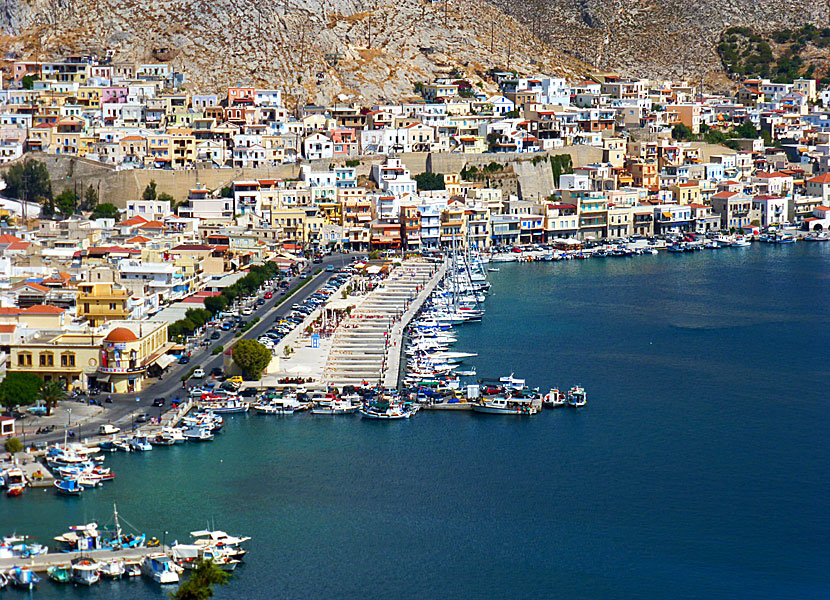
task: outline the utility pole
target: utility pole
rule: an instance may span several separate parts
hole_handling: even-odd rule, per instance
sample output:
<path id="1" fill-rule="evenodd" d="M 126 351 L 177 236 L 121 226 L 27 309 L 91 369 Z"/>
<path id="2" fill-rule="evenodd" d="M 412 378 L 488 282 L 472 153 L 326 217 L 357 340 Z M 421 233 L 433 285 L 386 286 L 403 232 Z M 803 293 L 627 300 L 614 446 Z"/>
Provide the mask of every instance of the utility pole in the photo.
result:
<path id="1" fill-rule="evenodd" d="M 490 48 L 491 56 L 494 52 L 494 20 L 491 19 L 491 41 Z"/>

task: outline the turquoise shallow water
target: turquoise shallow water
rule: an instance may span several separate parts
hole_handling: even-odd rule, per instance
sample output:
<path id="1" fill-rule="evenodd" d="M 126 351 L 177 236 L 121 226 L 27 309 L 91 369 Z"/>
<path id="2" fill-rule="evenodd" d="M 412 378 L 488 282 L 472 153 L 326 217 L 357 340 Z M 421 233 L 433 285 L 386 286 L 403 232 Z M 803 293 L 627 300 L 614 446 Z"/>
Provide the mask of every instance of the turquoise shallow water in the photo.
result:
<path id="1" fill-rule="evenodd" d="M 253 535 L 247 563 L 218 598 L 771 598 L 826 598 L 830 594 L 828 416 L 830 247 L 808 243 L 685 254 L 553 263 L 499 265 L 484 322 L 460 327 L 458 348 L 481 353 L 472 361 L 480 375 L 497 376 L 512 372 L 543 388 L 583 383 L 590 399 L 586 409 L 547 411 L 534 418 L 423 412 L 408 422 L 380 423 L 351 418 L 241 416 L 229 418 L 226 431 L 210 444 L 161 448 L 142 455 L 116 454 L 107 460 L 118 474 L 115 482 L 77 499 L 30 491 L 22 499 L 0 499 L 0 531 L 28 532 L 45 541 L 71 524 L 107 518 L 115 501 L 125 519 L 154 535 L 182 539 L 211 520 L 228 532 Z M 87 590 L 43 585 L 34 595 L 40 598 L 162 598 L 158 586 L 136 581 L 103 584 Z"/>

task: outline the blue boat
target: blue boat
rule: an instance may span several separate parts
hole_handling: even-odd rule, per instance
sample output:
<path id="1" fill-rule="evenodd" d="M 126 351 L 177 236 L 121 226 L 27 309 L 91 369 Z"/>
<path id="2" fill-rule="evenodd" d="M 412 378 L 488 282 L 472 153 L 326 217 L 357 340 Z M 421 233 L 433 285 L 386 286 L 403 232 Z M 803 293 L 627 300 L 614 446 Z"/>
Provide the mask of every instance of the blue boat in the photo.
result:
<path id="1" fill-rule="evenodd" d="M 38 586 L 41 581 L 41 578 L 26 567 L 15 566 L 8 570 L 6 574 L 11 584 L 17 588 L 30 590 Z"/>
<path id="2" fill-rule="evenodd" d="M 59 494 L 73 496 L 77 496 L 81 494 L 84 488 L 80 484 L 77 479 L 62 479 L 56 481 L 54 484 Z"/>

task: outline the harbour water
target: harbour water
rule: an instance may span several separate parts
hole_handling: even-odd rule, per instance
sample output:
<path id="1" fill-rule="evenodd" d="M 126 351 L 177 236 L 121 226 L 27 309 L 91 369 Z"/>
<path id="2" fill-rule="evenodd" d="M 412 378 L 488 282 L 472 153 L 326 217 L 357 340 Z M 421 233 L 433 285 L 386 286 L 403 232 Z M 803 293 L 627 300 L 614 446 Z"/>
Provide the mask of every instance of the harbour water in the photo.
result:
<path id="1" fill-rule="evenodd" d="M 800 244 L 781 246 L 764 245 L 687 254 L 499 265 L 483 322 L 459 326 L 456 349 L 480 353 L 471 362 L 482 377 L 515 374 L 542 388 L 584 385 L 589 404 L 581 410 L 562 408 L 529 418 L 425 410 L 405 421 L 375 422 L 346 417 L 241 415 L 227 417 L 225 430 L 212 444 L 175 446 L 137 455 L 115 454 L 106 461 L 118 475 L 115 482 L 77 498 L 59 498 L 51 491 L 28 490 L 22 498 L 0 499 L 0 533 L 30 533 L 43 543 L 73 524 L 107 519 L 116 501 L 121 518 L 169 543 L 209 524 L 235 534 L 253 535 L 246 563 L 217 598 L 708 598 L 802 599 L 830 597 L 830 509 L 828 383 L 830 339 L 830 244 Z M 143 581 L 125 581 L 81 589 L 42 584 L 36 598 L 162 598 L 158 587 Z"/>

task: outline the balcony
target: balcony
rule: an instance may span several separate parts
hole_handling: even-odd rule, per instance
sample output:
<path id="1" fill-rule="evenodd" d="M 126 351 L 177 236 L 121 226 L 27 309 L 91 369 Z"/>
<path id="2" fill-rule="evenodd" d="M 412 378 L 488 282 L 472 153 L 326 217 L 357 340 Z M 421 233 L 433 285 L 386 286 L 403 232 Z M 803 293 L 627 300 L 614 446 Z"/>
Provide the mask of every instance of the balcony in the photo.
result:
<path id="1" fill-rule="evenodd" d="M 102 374 L 138 374 L 144 372 L 146 369 L 146 367 L 135 366 L 119 367 L 107 367 L 99 366 L 97 371 Z"/>

